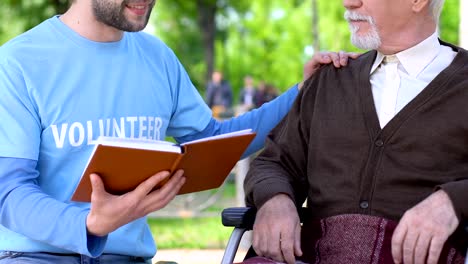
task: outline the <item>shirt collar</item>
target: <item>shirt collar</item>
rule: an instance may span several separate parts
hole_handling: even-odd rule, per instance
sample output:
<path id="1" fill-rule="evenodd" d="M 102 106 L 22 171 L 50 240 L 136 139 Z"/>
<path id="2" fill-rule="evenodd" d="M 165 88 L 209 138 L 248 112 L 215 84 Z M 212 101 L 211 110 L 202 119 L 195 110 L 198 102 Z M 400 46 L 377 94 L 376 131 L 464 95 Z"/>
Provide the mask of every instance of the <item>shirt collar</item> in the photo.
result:
<path id="1" fill-rule="evenodd" d="M 383 60 L 385 55 L 381 54 L 383 53 L 377 52 L 377 55 L 373 65 L 371 69 L 371 70 L 370 74 L 372 75 L 378 67 L 379 67 Z"/>
<path id="2" fill-rule="evenodd" d="M 437 31 L 430 36 L 426 39 L 418 44 L 410 48 L 395 54 L 404 70 L 411 76 L 416 78 L 434 59 L 440 51 L 441 44 L 440 46 Z M 377 56 L 371 69 L 371 74 L 375 73 L 374 72 L 382 62 L 385 55 L 379 52 L 378 51 Z"/>

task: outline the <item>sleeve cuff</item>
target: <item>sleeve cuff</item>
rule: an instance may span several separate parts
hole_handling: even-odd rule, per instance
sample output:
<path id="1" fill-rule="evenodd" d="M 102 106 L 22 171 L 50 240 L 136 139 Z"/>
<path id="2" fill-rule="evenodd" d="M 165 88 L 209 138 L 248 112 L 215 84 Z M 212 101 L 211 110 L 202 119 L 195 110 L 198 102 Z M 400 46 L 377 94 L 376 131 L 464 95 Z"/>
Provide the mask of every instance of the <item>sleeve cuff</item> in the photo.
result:
<path id="1" fill-rule="evenodd" d="M 87 247 L 89 254 L 90 257 L 95 257 L 99 256 L 103 253 L 105 245 L 106 245 L 107 239 L 108 236 L 100 237 L 93 235 L 87 233 Z"/>
<path id="2" fill-rule="evenodd" d="M 82 225 L 83 229 L 81 233 L 84 234 L 85 238 L 84 241 L 86 241 L 86 247 L 83 248 L 83 252 L 78 252 L 81 254 L 86 255 L 90 257 L 97 257 L 101 255 L 104 251 L 105 245 L 106 245 L 108 236 L 101 236 L 103 237 L 93 235 L 88 233 L 87 231 L 86 224 L 86 219 L 88 212 L 84 214 L 83 213 Z"/>
<path id="3" fill-rule="evenodd" d="M 289 196 L 293 201 L 296 205 L 298 205 L 297 204 L 292 187 L 291 188 L 289 184 L 271 184 L 264 182 L 263 187 L 259 187 L 258 184 L 255 189 L 256 191 L 253 195 L 253 203 L 255 204 L 250 204 L 250 206 L 254 206 L 258 209 L 264 205 L 268 200 L 279 194 L 285 194 Z"/>
<path id="4" fill-rule="evenodd" d="M 468 214 L 468 203 L 465 201 L 468 201 L 468 180 L 460 180 L 462 181 L 451 182 L 447 183 L 437 186 L 437 189 L 441 189 L 445 191 L 448 195 L 451 200 L 457 216 L 460 222 L 467 220 Z"/>

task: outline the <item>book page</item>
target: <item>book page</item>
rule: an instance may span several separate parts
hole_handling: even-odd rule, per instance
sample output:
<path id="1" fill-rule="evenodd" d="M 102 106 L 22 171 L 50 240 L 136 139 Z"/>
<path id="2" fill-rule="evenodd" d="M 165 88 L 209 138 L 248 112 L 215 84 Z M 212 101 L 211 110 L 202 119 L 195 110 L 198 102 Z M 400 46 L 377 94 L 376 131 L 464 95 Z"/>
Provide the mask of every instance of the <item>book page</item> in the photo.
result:
<path id="1" fill-rule="evenodd" d="M 114 137 L 105 137 L 101 136 L 97 139 L 96 144 L 100 144 L 102 145 L 120 147 L 137 149 L 141 149 L 162 151 L 180 153 L 182 152 L 181 147 L 171 142 L 154 140 L 146 139 L 124 138 Z"/>
<path id="2" fill-rule="evenodd" d="M 188 144 L 195 143 L 212 140 L 217 139 L 230 137 L 247 134 L 252 133 L 252 129 L 246 129 L 244 130 L 236 131 L 228 133 L 218 135 L 204 138 L 191 141 L 181 144 L 182 145 Z"/>

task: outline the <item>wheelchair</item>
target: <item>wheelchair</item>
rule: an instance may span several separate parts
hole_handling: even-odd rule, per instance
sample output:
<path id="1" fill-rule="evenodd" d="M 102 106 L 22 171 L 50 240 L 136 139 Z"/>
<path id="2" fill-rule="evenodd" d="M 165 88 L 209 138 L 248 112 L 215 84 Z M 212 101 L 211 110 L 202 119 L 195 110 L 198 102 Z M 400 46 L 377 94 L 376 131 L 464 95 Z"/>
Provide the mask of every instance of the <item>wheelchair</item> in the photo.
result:
<path id="1" fill-rule="evenodd" d="M 227 227 L 234 227 L 233 231 L 230 236 L 222 259 L 221 264 L 232 264 L 233 262 L 240 244 L 242 237 L 246 231 L 252 230 L 255 219 L 256 213 L 256 209 L 249 207 L 234 207 L 230 208 L 227 208 L 222 211 L 222 224 Z M 301 208 L 299 211 L 299 216 L 302 222 L 305 216 L 305 208 Z M 465 260 L 465 264 L 468 264 L 468 250 Z M 464 227 L 468 234 L 468 225 Z M 247 255 L 249 258 L 249 251 Z"/>

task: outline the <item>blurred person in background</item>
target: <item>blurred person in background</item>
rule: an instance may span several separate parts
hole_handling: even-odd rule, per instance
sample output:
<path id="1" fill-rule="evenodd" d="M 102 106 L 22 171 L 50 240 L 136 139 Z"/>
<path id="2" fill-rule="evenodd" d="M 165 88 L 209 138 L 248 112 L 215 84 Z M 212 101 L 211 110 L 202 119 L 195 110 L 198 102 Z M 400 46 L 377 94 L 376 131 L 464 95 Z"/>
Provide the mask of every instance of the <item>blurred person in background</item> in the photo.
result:
<path id="1" fill-rule="evenodd" d="M 244 87 L 241 89 L 239 97 L 239 103 L 242 108 L 246 110 L 249 110 L 255 107 L 254 101 L 256 92 L 257 92 L 256 88 L 254 85 L 254 81 L 253 77 L 248 75 L 244 77 Z"/>

